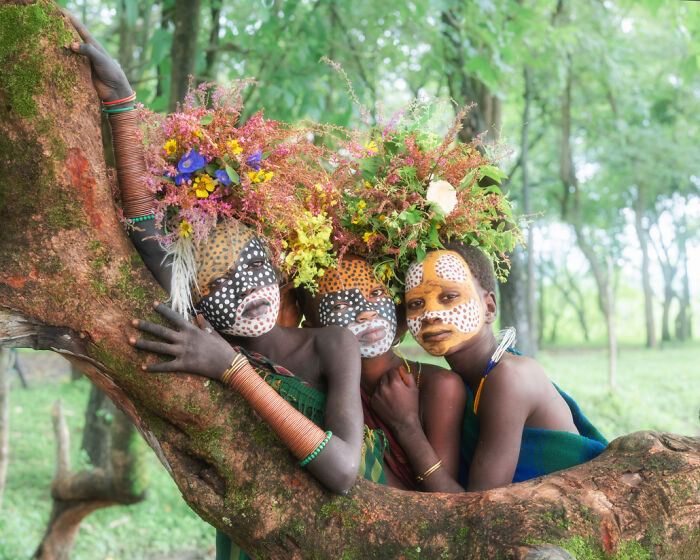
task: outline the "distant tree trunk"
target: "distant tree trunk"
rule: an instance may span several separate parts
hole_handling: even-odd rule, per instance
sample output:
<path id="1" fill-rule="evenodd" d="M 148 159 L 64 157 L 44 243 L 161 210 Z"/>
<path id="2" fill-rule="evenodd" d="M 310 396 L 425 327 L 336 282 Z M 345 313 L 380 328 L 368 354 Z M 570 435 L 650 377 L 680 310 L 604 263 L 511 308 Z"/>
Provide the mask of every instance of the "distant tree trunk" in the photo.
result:
<path id="1" fill-rule="evenodd" d="M 523 257 L 524 249 L 517 247 L 510 255 L 511 266 L 508 281 L 499 285 L 499 314 L 501 327 L 512 326 L 516 328 L 518 349 L 528 356 L 533 356 L 536 350 L 532 344 L 533 335 L 530 331 L 527 319 L 527 297 L 525 291 L 526 286 L 524 281 L 511 281 L 511 278 L 523 278 Z"/>
<path id="2" fill-rule="evenodd" d="M 172 17 L 173 9 L 169 5 L 168 0 L 161 1 L 161 6 L 160 29 L 164 30 L 168 29 Z M 167 77 L 163 72 L 162 67 L 164 63 L 162 60 L 157 66 L 156 73 L 157 80 L 156 85 L 156 98 L 160 97 L 164 95 L 164 91 L 163 84 Z"/>
<path id="3" fill-rule="evenodd" d="M 676 295 L 673 285 L 678 269 L 678 262 L 672 262 L 668 246 L 664 240 L 662 232 L 657 219 L 656 222 L 658 234 L 658 243 L 653 243 L 652 245 L 656 253 L 658 261 L 662 271 L 663 281 L 663 293 L 664 295 L 662 309 L 661 340 L 667 342 L 671 340 L 670 319 L 670 312 L 672 303 Z"/>
<path id="4" fill-rule="evenodd" d="M 206 521 L 228 534 L 254 557 L 282 559 L 391 558 L 537 558 L 535 549 L 551 544 L 572 547 L 583 541 L 601 557 L 623 555 L 633 547 L 647 557 L 686 558 L 700 546 L 700 519 L 697 514 L 697 490 L 700 483 L 700 439 L 653 432 L 640 432 L 617 439 L 594 461 L 543 477 L 493 490 L 452 495 L 406 492 L 360 479 L 346 496 L 334 495 L 322 488 L 295 460 L 241 397 L 221 384 L 194 375 L 144 374 L 137 364 L 155 359 L 129 346 L 130 317 L 154 318 L 151 301 L 164 297 L 134 252 L 116 216 L 101 148 L 98 101 L 92 89 L 88 62 L 63 47 L 70 38 L 54 35 L 59 13 L 38 3 L 49 26 L 19 44 L 19 60 L 37 51 L 52 64 L 38 69 L 45 78 L 35 97 L 54 124 L 19 115 L 7 104 L 0 105 L 0 149 L 10 144 L 9 152 L 0 152 L 0 218 L 4 248 L 0 255 L 0 345 L 51 349 L 69 358 L 130 417 L 177 484 L 186 502 Z M 47 76 L 56 63 L 76 80 L 70 88 L 70 107 Z M 97 245 L 110 255 L 108 263 L 94 259 Z M 75 497 L 87 494 L 76 479 L 69 489 Z M 12 10 L 27 11 L 27 0 L 17 0 Z M 104 284 L 95 291 L 94 276 L 98 271 Z M 103 479 L 88 485 L 92 493 L 99 489 Z"/>
<path id="5" fill-rule="evenodd" d="M 575 170 L 571 145 L 571 91 L 573 78 L 571 64 L 569 59 L 566 82 L 562 98 L 562 134 L 560 160 L 560 175 L 564 192 L 573 191 L 571 210 L 565 216 L 573 227 L 576 235 L 577 242 L 588 262 L 597 284 L 598 292 L 598 305 L 606 321 L 609 357 L 609 384 L 612 389 L 615 385 L 615 375 L 618 349 L 615 329 L 614 304 L 614 296 L 612 284 L 612 260 L 609 255 L 606 260 L 607 266 L 601 263 L 593 247 L 588 241 L 584 230 L 581 212 L 581 197 L 580 188 Z"/>
<path id="6" fill-rule="evenodd" d="M 171 54 L 171 70 L 170 93 L 168 108 L 169 113 L 175 111 L 178 103 L 183 101 L 189 85 L 189 76 L 194 74 L 196 58 L 201 0 L 176 0 L 173 19 L 175 26 L 172 43 Z"/>
<path id="7" fill-rule="evenodd" d="M 544 342 L 545 325 L 544 327 L 545 319 L 545 307 L 546 295 L 544 287 L 544 275 L 541 271 L 538 275 L 538 297 L 536 298 L 537 304 L 537 347 L 541 348 Z"/>
<path id="8" fill-rule="evenodd" d="M 642 283 L 644 298 L 646 341 L 646 348 L 657 348 L 657 342 L 653 312 L 653 293 L 651 285 L 650 272 L 650 259 L 649 252 L 648 231 L 644 223 L 647 199 L 646 194 L 646 188 L 643 182 L 637 185 L 637 189 L 634 207 L 635 217 L 635 227 L 642 255 L 642 263 L 641 267 L 642 277 Z"/>
<path id="9" fill-rule="evenodd" d="M 105 463 L 106 468 L 98 467 L 87 471 L 75 472 L 71 471 L 70 450 L 70 435 L 62 413 L 61 403 L 57 400 L 52 411 L 52 416 L 56 441 L 56 472 L 51 488 L 53 507 L 44 536 L 33 557 L 37 560 L 70 560 L 75 538 L 83 519 L 97 509 L 120 504 L 126 505 L 136 503 L 144 499 L 146 494 L 145 476 L 143 472 L 145 446 L 125 414 L 118 415 L 112 427 L 112 437 L 114 444 L 111 449 L 110 460 Z"/>
<path id="10" fill-rule="evenodd" d="M 0 348 L 0 509 L 2 509 L 2 505 L 8 467 L 9 462 L 10 412 L 10 375 L 14 354 L 10 349 Z"/>
<path id="11" fill-rule="evenodd" d="M 211 0 L 210 6 L 211 26 L 208 46 L 205 57 L 205 68 L 203 74 L 208 80 L 215 80 L 215 67 L 219 44 L 219 35 L 221 27 L 220 24 L 221 0 Z"/>
<path id="12" fill-rule="evenodd" d="M 118 61 L 130 82 L 134 84 L 136 77 L 133 72 L 134 60 L 134 25 L 128 21 L 128 15 L 127 11 L 126 0 L 119 0 L 117 7 L 119 25 L 118 28 L 119 44 L 118 55 Z"/>
<path id="13" fill-rule="evenodd" d="M 116 410 L 108 396 L 97 387 L 92 385 L 85 413 L 85 421 L 81 445 L 81 449 L 85 450 L 93 466 L 105 469 L 108 467 L 112 444 L 111 437 L 111 430 Z"/>
<path id="14" fill-rule="evenodd" d="M 676 330 L 676 338 L 681 341 L 692 339 L 692 311 L 690 293 L 690 282 L 688 266 L 687 235 L 687 220 L 684 214 L 683 219 L 683 230 L 681 234 L 676 236 L 679 247 L 679 261 L 681 264 L 683 272 L 681 279 L 681 291 L 679 299 L 679 311 L 675 320 Z"/>

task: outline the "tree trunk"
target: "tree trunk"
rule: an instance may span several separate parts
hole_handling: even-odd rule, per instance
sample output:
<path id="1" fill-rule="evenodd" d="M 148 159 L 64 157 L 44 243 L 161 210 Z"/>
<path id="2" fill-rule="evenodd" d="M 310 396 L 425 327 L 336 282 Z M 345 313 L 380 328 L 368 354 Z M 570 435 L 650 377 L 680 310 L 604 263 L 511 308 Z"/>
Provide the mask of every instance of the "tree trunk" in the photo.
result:
<path id="1" fill-rule="evenodd" d="M 685 216 L 683 217 L 684 227 L 683 234 L 677 237 L 679 248 L 679 260 L 681 264 L 683 272 L 681 284 L 681 293 L 679 299 L 679 311 L 676 318 L 676 338 L 681 341 L 690 340 L 692 337 L 692 311 L 690 295 L 690 283 L 688 265 L 688 256 L 686 239 L 687 231 L 687 224 Z"/>
<path id="2" fill-rule="evenodd" d="M 534 356 L 538 349 L 536 343 L 537 322 L 536 289 L 535 246 L 534 222 L 530 222 L 527 227 L 527 248 L 526 252 L 527 264 L 526 287 L 526 302 L 528 329 L 531 334 L 530 338 L 531 350 L 530 356 Z M 521 142 L 521 165 L 523 213 L 532 219 L 532 211 L 528 164 L 529 150 L 529 128 L 531 93 L 531 81 L 529 68 L 526 66 L 523 71 L 524 81 L 524 99 L 523 120 Z"/>
<path id="3" fill-rule="evenodd" d="M 14 354 L 10 349 L 0 348 L 0 509 L 2 509 L 2 505 L 9 460 L 10 412 L 10 375 Z"/>
<path id="4" fill-rule="evenodd" d="M 618 352 L 614 312 L 614 293 L 612 285 L 612 276 L 613 270 L 611 257 L 608 255 L 606 259 L 607 267 L 601 263 L 593 247 L 588 241 L 584 228 L 582 217 L 580 186 L 576 175 L 571 144 L 571 91 L 573 78 L 571 64 L 569 59 L 566 82 L 562 98 L 562 134 L 560 160 L 560 175 L 564 193 L 573 191 L 571 212 L 566 211 L 565 216 L 573 226 L 579 247 L 586 258 L 596 281 L 598 292 L 598 304 L 606 322 L 609 354 L 609 384 L 612 389 L 615 385 L 615 375 Z"/>
<path id="5" fill-rule="evenodd" d="M 75 538 L 83 519 L 97 509 L 119 504 L 129 505 L 145 499 L 144 475 L 138 471 L 143 467 L 142 454 L 139 449 L 143 444 L 125 415 L 120 414 L 113 423 L 114 440 L 107 469 L 97 467 L 91 470 L 78 472 L 71 472 L 69 432 L 62 413 L 61 403 L 57 400 L 52 411 L 52 416 L 56 441 L 56 472 L 51 488 L 53 507 L 44 536 L 33 557 L 37 560 L 70 560 Z"/>
<path id="6" fill-rule="evenodd" d="M 19 58 L 39 48 L 46 65 L 38 67 L 45 75 L 58 63 L 77 81 L 69 87 L 69 104 L 47 77 L 34 96 L 42 115 L 53 115 L 50 127 L 42 117 L 19 117 L 10 103 L 1 103 L 0 138 L 0 215 L 3 252 L 0 256 L 0 344 L 56 350 L 72 361 L 130 417 L 180 488 L 185 500 L 201 517 L 229 535 L 253 556 L 271 558 L 523 558 L 537 558 L 533 550 L 547 543 L 573 549 L 583 544 L 599 556 L 635 551 L 659 558 L 681 557 L 700 547 L 700 517 L 696 498 L 700 484 L 700 439 L 653 432 L 640 432 L 615 440 L 603 454 L 589 463 L 534 480 L 484 492 L 452 495 L 405 492 L 360 480 L 345 497 L 330 494 L 303 470 L 240 396 L 218 383 L 191 375 L 143 374 L 138 364 L 153 359 L 127 344 L 132 316 L 155 318 L 149 302 L 163 297 L 128 243 L 117 220 L 101 150 L 98 101 L 92 90 L 87 62 L 62 47 L 67 38 L 53 35 L 53 28 L 34 31 L 37 36 L 21 42 Z M 45 8 L 52 23 L 58 14 Z M 11 8 L 28 11 L 23 2 Z"/>
<path id="7" fill-rule="evenodd" d="M 536 349 L 532 343 L 533 335 L 530 331 L 528 322 L 527 299 L 525 292 L 526 286 L 524 281 L 523 249 L 517 246 L 510 256 L 511 267 L 508 281 L 499 285 L 499 314 L 501 327 L 512 326 L 516 328 L 517 336 L 517 347 L 524 355 L 533 356 Z"/>
<path id="8" fill-rule="evenodd" d="M 109 399 L 98 387 L 93 385 L 91 389 L 85 413 L 85 421 L 81 445 L 81 449 L 85 450 L 93 466 L 108 469 L 112 444 L 111 437 L 111 427 L 116 410 L 113 403 Z"/>
<path id="9" fill-rule="evenodd" d="M 189 81 L 189 76 L 193 74 L 195 69 L 201 0 L 176 0 L 173 12 L 173 19 L 175 26 L 172 43 L 171 54 L 171 79 L 168 111 L 175 111 L 178 103 L 182 103 L 187 92 Z"/>
<path id="10" fill-rule="evenodd" d="M 650 262 L 648 236 L 648 231 L 644 224 L 644 216 L 646 208 L 646 187 L 642 184 L 638 184 L 634 207 L 635 213 L 635 227 L 642 254 L 642 282 L 644 297 L 646 340 L 646 348 L 657 348 L 657 343 L 653 313 L 653 292 L 651 287 L 650 272 Z"/>
<path id="11" fill-rule="evenodd" d="M 205 57 L 205 68 L 202 76 L 209 80 L 215 80 L 215 66 L 219 44 L 221 0 L 211 0 L 210 11 L 211 25 L 208 48 Z"/>

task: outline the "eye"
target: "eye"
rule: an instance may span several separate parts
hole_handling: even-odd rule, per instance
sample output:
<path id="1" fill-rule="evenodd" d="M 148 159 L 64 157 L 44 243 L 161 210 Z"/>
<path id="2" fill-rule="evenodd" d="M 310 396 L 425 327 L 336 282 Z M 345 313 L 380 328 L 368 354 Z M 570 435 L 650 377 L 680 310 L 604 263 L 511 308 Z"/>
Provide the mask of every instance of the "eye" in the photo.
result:
<path id="1" fill-rule="evenodd" d="M 461 294 L 457 292 L 445 292 L 447 293 L 442 293 L 440 296 L 440 300 L 443 302 L 450 302 L 460 297 Z"/>
<path id="2" fill-rule="evenodd" d="M 260 259 L 249 262 L 246 266 L 247 269 L 255 269 L 260 268 L 265 265 L 265 260 L 263 259 Z"/>
<path id="3" fill-rule="evenodd" d="M 418 310 L 424 306 L 424 301 L 421 299 L 413 299 L 408 301 L 406 305 L 408 310 Z"/>
<path id="4" fill-rule="evenodd" d="M 373 298 L 377 298 L 381 297 L 385 295 L 385 290 L 381 287 L 377 287 L 373 289 L 372 289 L 370 293 L 370 297 Z"/>
<path id="5" fill-rule="evenodd" d="M 331 307 L 331 311 L 335 313 L 340 313 L 345 311 L 350 307 L 348 303 L 344 302 L 338 302 Z"/>

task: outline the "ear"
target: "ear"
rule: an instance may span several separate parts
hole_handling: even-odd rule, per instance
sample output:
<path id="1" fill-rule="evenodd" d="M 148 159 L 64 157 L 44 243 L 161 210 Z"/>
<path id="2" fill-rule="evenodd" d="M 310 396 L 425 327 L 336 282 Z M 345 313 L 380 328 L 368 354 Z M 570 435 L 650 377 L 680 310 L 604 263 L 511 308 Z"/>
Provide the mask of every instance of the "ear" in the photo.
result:
<path id="1" fill-rule="evenodd" d="M 493 292 L 488 292 L 484 291 L 482 295 L 484 304 L 484 320 L 486 324 L 491 324 L 495 322 L 498 315 L 498 311 L 495 293 Z"/>

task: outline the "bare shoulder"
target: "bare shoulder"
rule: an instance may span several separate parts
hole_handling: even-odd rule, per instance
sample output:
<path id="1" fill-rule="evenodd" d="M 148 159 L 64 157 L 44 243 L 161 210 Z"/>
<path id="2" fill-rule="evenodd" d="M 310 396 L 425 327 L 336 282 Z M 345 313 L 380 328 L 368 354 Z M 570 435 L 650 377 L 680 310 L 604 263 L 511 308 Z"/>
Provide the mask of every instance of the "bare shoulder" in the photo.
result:
<path id="1" fill-rule="evenodd" d="M 343 364 L 348 364 L 349 368 L 357 366 L 359 370 L 360 358 L 360 353 L 359 344 L 353 333 L 344 327 L 336 326 L 329 326 L 325 327 L 308 329 L 314 337 L 314 347 L 324 369 L 336 370 L 341 369 Z"/>
<path id="2" fill-rule="evenodd" d="M 518 406 L 530 411 L 536 408 L 538 400 L 543 393 L 549 391 L 551 384 L 542 366 L 535 360 L 530 357 L 506 355 L 491 371 L 487 377 L 482 392 L 480 408 L 488 409 L 491 402 L 497 403 L 501 406 L 505 403 Z"/>
<path id="3" fill-rule="evenodd" d="M 466 400 L 466 391 L 464 383 L 459 375 L 452 371 L 432 364 L 421 364 L 421 385 L 420 383 L 421 394 L 425 394 L 428 398 L 439 395 L 441 400 L 462 401 Z"/>

